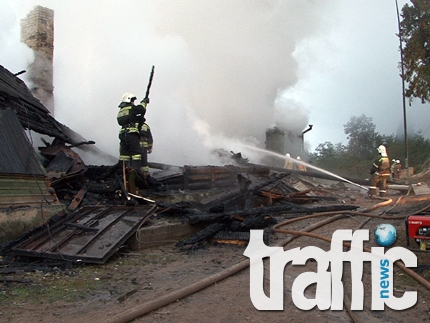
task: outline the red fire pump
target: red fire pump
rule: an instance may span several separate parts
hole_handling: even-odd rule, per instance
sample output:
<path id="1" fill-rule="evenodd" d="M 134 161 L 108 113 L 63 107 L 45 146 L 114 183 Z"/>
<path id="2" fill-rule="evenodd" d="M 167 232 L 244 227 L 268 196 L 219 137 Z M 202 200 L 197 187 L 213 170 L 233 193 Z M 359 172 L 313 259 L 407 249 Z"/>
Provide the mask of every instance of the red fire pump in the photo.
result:
<path id="1" fill-rule="evenodd" d="M 415 240 L 418 245 L 420 250 L 424 251 L 426 250 L 430 250 L 430 216 L 411 215 L 405 218 L 406 223 L 406 227 L 407 243 L 408 248 L 411 248 L 410 243 L 411 240 Z"/>

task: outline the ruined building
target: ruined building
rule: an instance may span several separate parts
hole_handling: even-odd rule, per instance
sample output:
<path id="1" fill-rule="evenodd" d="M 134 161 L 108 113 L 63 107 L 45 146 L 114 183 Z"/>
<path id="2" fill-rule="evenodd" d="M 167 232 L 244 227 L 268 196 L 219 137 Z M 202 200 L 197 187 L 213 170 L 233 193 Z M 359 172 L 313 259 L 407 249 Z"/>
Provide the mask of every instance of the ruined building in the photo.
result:
<path id="1" fill-rule="evenodd" d="M 53 82 L 53 63 L 54 41 L 54 10 L 40 6 L 36 6 L 25 18 L 21 20 L 21 41 L 28 45 L 34 52 L 34 61 L 28 67 L 28 77 L 30 84 L 30 89 L 34 96 L 39 99 L 46 108 L 54 115 L 54 98 L 53 93 L 54 89 Z"/>

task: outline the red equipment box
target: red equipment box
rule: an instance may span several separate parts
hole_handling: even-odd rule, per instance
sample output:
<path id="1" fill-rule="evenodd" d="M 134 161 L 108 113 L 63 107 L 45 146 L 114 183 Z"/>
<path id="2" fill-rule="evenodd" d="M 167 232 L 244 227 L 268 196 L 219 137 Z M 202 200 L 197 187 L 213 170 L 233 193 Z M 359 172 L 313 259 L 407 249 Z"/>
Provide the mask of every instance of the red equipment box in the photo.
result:
<path id="1" fill-rule="evenodd" d="M 405 218 L 406 224 L 406 230 L 407 246 L 412 249 L 411 245 L 411 241 L 415 241 L 418 246 L 419 246 L 419 250 L 426 251 L 430 251 L 430 216 L 411 215 Z"/>

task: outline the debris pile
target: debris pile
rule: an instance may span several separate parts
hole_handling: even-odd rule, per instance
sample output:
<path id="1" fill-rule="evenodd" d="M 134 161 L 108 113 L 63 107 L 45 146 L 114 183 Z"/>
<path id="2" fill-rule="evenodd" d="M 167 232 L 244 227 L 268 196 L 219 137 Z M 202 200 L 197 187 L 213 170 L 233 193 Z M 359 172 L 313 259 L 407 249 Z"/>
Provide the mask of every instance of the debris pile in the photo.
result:
<path id="1" fill-rule="evenodd" d="M 124 179 L 127 175 L 122 164 L 106 166 L 86 166 L 70 148 L 60 144 L 48 146 L 40 151 L 47 158 L 51 184 L 59 200 L 67 206 L 67 213 L 58 215 L 54 221 L 16 241 L 8 246 L 7 251 L 23 256 L 95 263 L 103 263 L 141 228 L 163 219 L 169 218 L 200 229 L 194 234 L 177 242 L 176 247 L 192 246 L 205 241 L 243 245 L 249 241 L 249 230 L 254 229 L 266 229 L 265 238 L 268 242 L 270 228 L 277 223 L 276 215 L 282 214 L 283 218 L 297 217 L 304 214 L 357 209 L 357 205 L 336 204 L 337 198 L 326 194 L 330 191 L 300 172 L 252 164 L 237 154 L 233 154 L 232 164 L 225 166 L 188 166 L 180 167 L 162 164 L 151 164 L 152 178 L 150 187 L 139 189 L 134 194 L 128 193 L 130 187 Z M 134 199 L 134 203 L 129 203 L 130 196 Z"/>

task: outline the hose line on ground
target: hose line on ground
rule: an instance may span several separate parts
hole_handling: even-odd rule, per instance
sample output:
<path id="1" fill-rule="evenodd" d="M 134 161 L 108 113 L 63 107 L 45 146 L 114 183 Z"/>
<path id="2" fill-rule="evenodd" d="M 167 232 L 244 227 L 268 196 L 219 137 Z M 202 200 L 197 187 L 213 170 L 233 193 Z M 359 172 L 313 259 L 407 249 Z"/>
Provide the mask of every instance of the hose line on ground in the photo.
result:
<path id="1" fill-rule="evenodd" d="M 162 307 L 193 294 L 241 271 L 249 267 L 251 261 L 247 259 L 237 264 L 230 267 L 220 272 L 205 278 L 190 285 L 173 292 L 150 301 L 127 310 L 113 317 L 106 322 L 111 323 L 126 323 Z M 315 214 L 301 217 L 282 222 L 273 227 L 274 232 L 288 232 L 291 236 L 276 245 L 285 247 L 290 242 L 301 235 L 315 235 L 305 231 L 312 231 L 324 225 L 339 219 L 347 217 L 349 215 L 358 215 L 386 219 L 403 219 L 407 216 L 400 216 L 396 217 L 375 215 L 364 213 L 374 209 L 392 203 L 391 199 L 386 200 L 360 212 L 343 211 L 341 212 L 338 211 Z M 278 228 L 292 222 L 315 217 L 323 216 L 334 215 L 332 218 L 325 219 L 305 228 L 301 231 L 291 231 Z M 429 282 L 411 270 L 407 268 L 400 262 L 394 263 L 406 273 L 410 275 L 430 290 Z M 325 239 L 330 239 L 322 236 Z"/>

